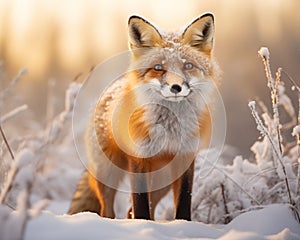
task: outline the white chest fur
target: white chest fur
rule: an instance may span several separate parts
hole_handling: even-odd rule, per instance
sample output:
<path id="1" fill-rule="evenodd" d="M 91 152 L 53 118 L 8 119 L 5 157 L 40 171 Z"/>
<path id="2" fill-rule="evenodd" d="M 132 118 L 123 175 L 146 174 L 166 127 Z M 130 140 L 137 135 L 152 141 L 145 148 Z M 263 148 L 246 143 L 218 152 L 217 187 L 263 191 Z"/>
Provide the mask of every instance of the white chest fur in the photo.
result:
<path id="1" fill-rule="evenodd" d="M 145 139 L 140 143 L 139 153 L 145 156 L 149 157 L 161 152 L 175 153 L 190 153 L 195 152 L 199 148 L 200 142 L 199 134 L 198 117 L 195 110 L 188 101 L 184 100 L 179 102 L 161 101 L 158 103 L 149 103 L 146 107 L 146 111 L 144 116 L 145 120 L 149 125 L 150 138 Z"/>

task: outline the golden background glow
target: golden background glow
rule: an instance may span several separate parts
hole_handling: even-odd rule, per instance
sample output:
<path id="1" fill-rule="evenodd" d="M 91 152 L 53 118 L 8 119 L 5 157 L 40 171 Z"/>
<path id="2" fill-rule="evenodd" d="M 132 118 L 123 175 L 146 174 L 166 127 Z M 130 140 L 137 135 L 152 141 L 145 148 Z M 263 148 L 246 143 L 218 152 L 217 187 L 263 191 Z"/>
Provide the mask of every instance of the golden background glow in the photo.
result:
<path id="1" fill-rule="evenodd" d="M 227 111 L 228 123 L 228 143 L 245 151 L 258 135 L 255 131 L 255 126 L 248 109 L 247 102 L 250 98 L 258 95 L 263 96 L 267 93 L 265 78 L 262 65 L 257 56 L 257 50 L 262 46 L 268 46 L 271 52 L 271 60 L 274 68 L 281 66 L 298 81 L 300 77 L 300 16 L 298 12 L 300 8 L 300 0 L 258 0 L 246 1 L 224 0 L 212 0 L 208 1 L 200 0 L 154 0 L 150 1 L 132 0 L 119 1 L 115 0 L 98 1 L 70 0 L 0 0 L 0 58 L 9 76 L 14 76 L 22 67 L 27 67 L 30 73 L 20 82 L 19 91 L 41 121 L 45 120 L 47 102 L 46 97 L 49 86 L 49 79 L 55 79 L 58 104 L 58 110 L 63 104 L 63 93 L 67 83 L 73 80 L 75 76 L 81 73 L 87 73 L 91 67 L 96 65 L 107 58 L 127 49 L 127 21 L 129 16 L 133 14 L 141 15 L 163 29 L 175 29 L 180 28 L 205 12 L 211 12 L 215 15 L 216 23 L 216 37 L 215 54 L 224 72 L 222 87 L 222 93 Z M 240 136 L 247 129 L 254 129 L 244 136 Z"/>

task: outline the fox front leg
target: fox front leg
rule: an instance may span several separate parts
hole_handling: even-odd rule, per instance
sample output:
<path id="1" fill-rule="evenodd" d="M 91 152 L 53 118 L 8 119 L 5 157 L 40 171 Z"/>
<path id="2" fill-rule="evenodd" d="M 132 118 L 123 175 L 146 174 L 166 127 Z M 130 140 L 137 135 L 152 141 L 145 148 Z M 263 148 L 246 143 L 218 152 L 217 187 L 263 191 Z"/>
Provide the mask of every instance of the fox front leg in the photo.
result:
<path id="1" fill-rule="evenodd" d="M 134 163 L 132 164 L 131 165 L 131 170 L 135 170 L 132 172 L 139 172 L 142 174 L 134 175 L 131 178 L 131 185 L 132 191 L 133 191 L 131 195 L 132 199 L 132 212 L 133 216 L 131 216 L 135 219 L 145 219 L 150 220 L 149 199 L 148 200 L 147 185 L 147 181 L 146 176 L 141 173 L 144 171 L 138 171 L 141 170 L 137 168 Z"/>
<path id="2" fill-rule="evenodd" d="M 181 219 L 189 221 L 191 221 L 191 204 L 193 179 L 194 165 L 194 161 L 189 168 L 179 179 L 174 182 L 173 187 L 174 192 L 175 210 L 175 219 Z"/>
<path id="3" fill-rule="evenodd" d="M 133 212 L 133 218 L 136 219 L 145 219 L 150 220 L 150 214 L 149 207 L 148 194 L 146 193 L 132 193 L 132 197 L 133 207 L 132 206 Z"/>

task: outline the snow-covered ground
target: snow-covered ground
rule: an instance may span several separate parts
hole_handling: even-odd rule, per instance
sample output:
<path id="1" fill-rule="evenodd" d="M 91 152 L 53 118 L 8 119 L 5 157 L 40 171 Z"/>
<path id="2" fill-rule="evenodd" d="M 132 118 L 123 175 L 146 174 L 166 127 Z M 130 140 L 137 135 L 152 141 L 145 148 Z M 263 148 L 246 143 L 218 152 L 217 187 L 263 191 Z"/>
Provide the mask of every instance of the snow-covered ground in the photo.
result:
<path id="1" fill-rule="evenodd" d="M 271 240 L 280 239 L 293 240 L 300 239 L 300 227 L 292 215 L 292 213 L 286 205 L 272 205 L 260 210 L 254 210 L 240 215 L 227 225 L 211 225 L 198 222 L 189 222 L 180 220 L 172 221 L 156 221 L 100 218 L 96 213 L 80 213 L 72 216 L 66 215 L 56 215 L 50 212 L 46 211 L 37 217 L 31 220 L 28 224 L 25 235 L 25 240 L 45 240 L 49 239 L 62 240 L 70 239 L 74 240 L 79 239 L 104 239 L 108 240 L 113 239 L 126 239 L 130 240 L 139 239 L 149 240 L 160 239 L 206 239 L 239 240 L 250 240 L 267 239 Z"/>

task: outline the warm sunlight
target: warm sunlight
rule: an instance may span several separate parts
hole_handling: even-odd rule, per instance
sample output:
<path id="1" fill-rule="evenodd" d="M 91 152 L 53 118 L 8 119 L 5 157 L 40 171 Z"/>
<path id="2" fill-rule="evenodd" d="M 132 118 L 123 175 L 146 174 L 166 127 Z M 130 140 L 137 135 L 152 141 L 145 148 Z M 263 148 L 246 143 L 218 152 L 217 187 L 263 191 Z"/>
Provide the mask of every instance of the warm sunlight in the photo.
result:
<path id="1" fill-rule="evenodd" d="M 258 0 L 246 1 L 224 0 L 121 0 L 0 0 L 0 239 L 9 239 L 109 239 L 215 239 L 230 240 L 271 239 L 300 239 L 300 67 L 299 0 Z"/>

